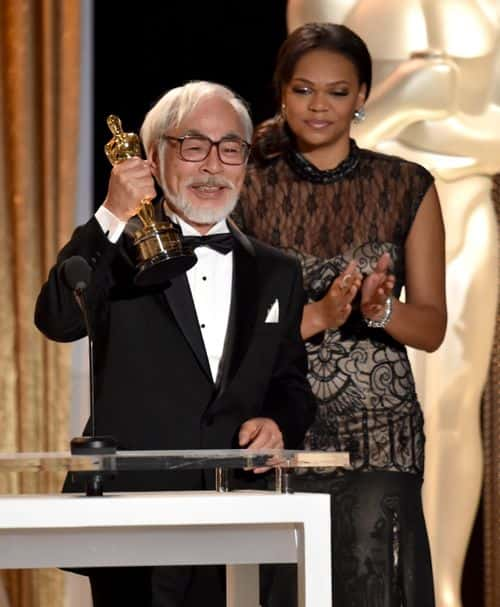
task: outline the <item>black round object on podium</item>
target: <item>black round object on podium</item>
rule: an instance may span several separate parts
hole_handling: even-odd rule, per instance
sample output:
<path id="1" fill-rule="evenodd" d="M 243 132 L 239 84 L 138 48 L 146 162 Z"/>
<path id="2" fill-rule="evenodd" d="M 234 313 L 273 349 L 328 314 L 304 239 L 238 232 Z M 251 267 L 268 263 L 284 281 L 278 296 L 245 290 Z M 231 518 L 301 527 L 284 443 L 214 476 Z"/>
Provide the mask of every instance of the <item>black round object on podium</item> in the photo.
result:
<path id="1" fill-rule="evenodd" d="M 72 439 L 70 443 L 70 450 L 72 455 L 89 455 L 112 454 L 116 453 L 117 449 L 117 443 L 113 436 L 93 436 L 89 437 L 85 436 L 80 436 Z"/>

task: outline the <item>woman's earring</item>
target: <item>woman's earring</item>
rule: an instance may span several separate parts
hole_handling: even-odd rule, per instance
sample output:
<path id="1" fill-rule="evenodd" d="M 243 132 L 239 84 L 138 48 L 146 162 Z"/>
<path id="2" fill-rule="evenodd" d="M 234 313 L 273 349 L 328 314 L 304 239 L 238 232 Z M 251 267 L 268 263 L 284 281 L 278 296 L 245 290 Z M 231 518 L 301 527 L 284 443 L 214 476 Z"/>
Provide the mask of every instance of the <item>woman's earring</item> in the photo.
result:
<path id="1" fill-rule="evenodd" d="M 366 117 L 366 112 L 364 106 L 363 106 L 356 110 L 355 110 L 353 118 L 354 123 L 358 124 L 364 121 Z"/>
<path id="2" fill-rule="evenodd" d="M 286 105 L 283 103 L 281 106 L 281 117 L 283 121 L 286 121 Z"/>

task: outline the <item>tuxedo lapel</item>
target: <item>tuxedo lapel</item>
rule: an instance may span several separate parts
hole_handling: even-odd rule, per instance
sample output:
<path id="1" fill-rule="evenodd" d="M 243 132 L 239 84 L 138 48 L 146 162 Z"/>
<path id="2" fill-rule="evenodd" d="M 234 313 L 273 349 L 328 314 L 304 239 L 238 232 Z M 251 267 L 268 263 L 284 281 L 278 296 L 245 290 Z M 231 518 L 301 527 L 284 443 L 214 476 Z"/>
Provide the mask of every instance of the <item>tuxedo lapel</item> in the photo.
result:
<path id="1" fill-rule="evenodd" d="M 196 313 L 195 308 L 186 274 L 183 274 L 172 279 L 170 286 L 165 289 L 164 293 L 165 297 L 176 320 L 198 361 L 201 367 L 210 380 L 213 381 L 207 356 Z"/>
<path id="2" fill-rule="evenodd" d="M 257 271 L 255 251 L 251 241 L 228 219 L 228 225 L 235 239 L 233 254 L 233 275 L 230 314 L 219 376 L 217 382 L 218 393 L 222 392 L 235 375 L 246 352 L 255 326 L 259 296 L 259 287 L 257 279 Z"/>

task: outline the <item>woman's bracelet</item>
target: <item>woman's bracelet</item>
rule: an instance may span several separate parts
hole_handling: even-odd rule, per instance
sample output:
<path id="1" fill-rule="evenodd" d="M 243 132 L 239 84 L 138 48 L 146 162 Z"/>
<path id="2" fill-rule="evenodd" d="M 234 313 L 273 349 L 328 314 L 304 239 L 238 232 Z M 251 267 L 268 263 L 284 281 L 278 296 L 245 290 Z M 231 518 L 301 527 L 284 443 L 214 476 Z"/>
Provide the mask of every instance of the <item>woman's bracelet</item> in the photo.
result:
<path id="1" fill-rule="evenodd" d="M 379 320 L 374 320 L 366 318 L 364 319 L 366 324 L 369 328 L 385 328 L 392 316 L 393 306 L 393 299 L 391 295 L 385 300 L 384 312 L 383 316 Z"/>

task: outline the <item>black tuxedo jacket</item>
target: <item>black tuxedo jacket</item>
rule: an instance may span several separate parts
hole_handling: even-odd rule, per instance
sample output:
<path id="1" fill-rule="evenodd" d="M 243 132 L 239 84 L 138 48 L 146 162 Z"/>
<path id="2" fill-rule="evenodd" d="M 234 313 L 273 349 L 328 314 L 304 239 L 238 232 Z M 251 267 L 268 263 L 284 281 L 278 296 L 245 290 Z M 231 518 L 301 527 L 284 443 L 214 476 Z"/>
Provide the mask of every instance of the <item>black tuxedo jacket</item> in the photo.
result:
<path id="1" fill-rule="evenodd" d="M 314 414 L 314 401 L 306 376 L 307 365 L 305 349 L 299 331 L 304 301 L 300 268 L 294 259 L 243 234 L 230 223 L 235 240 L 230 318 L 218 381 L 213 382 L 187 278 L 184 274 L 162 288 L 146 289 L 136 287 L 133 282 L 134 269 L 126 249 L 127 237 L 123 236 L 116 245 L 109 242 L 93 217 L 88 223 L 76 229 L 70 241 L 62 250 L 41 291 L 36 304 L 35 324 L 48 338 L 65 343 L 86 336 L 81 312 L 72 293 L 65 284 L 61 272 L 61 262 L 73 255 L 83 256 L 93 268 L 92 281 L 85 292 L 94 334 L 96 415 L 97 435 L 114 435 L 121 450 L 238 448 L 238 432 L 243 422 L 254 417 L 271 417 L 280 427 L 287 448 L 299 447 Z M 173 489 L 196 489 L 210 484 L 201 472 L 192 471 L 187 473 L 136 474 L 122 473 L 105 487 L 112 490 Z M 275 300 L 279 300 L 279 322 L 265 322 L 268 311 Z M 82 490 L 76 478 L 67 480 L 66 490 Z M 89 434 L 88 424 L 83 434 Z"/>

